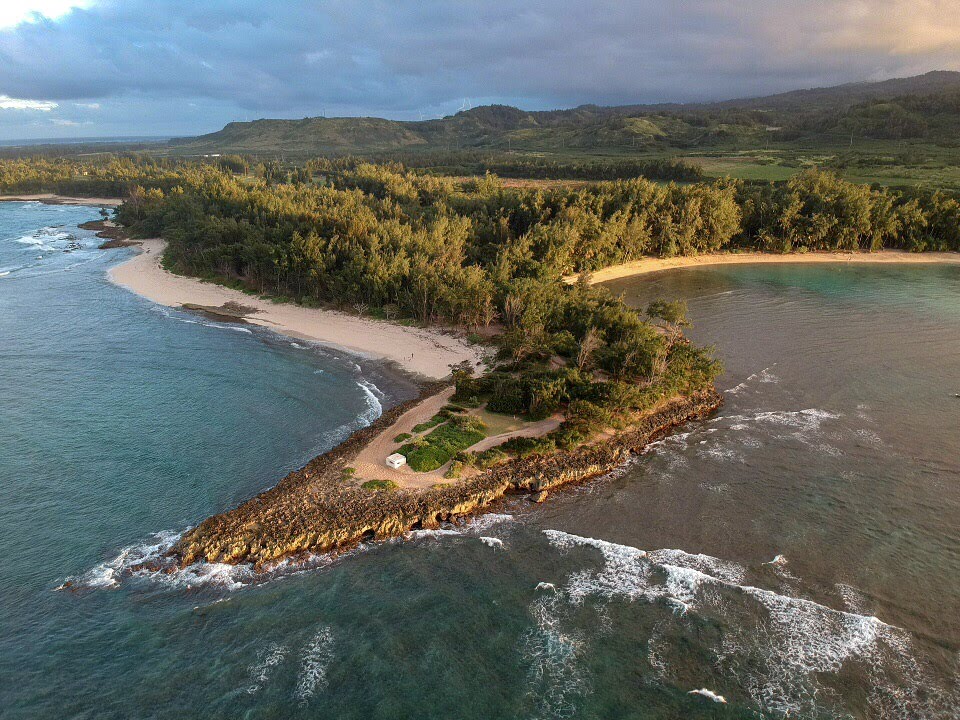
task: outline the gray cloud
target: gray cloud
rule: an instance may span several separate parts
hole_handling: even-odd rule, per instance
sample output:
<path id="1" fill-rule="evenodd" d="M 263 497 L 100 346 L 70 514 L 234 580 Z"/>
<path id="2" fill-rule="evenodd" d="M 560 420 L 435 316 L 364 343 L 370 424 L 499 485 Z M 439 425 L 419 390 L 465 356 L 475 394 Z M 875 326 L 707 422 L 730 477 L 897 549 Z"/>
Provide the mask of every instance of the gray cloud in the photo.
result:
<path id="1" fill-rule="evenodd" d="M 24 110 L 0 110 L 0 134 L 102 134 L 186 133 L 212 130 L 232 119 L 267 116 L 294 117 L 319 114 L 375 114 L 406 118 L 454 111 L 464 99 L 518 103 L 536 109 L 595 102 L 604 104 L 715 99 L 960 67 L 960 4 L 952 0 L 744 0 L 734 3 L 717 0 L 499 0 L 495 3 L 466 0 L 292 2 L 288 0 L 107 0 L 52 21 L 30 22 L 0 32 L 0 96 L 59 104 L 41 118 Z"/>

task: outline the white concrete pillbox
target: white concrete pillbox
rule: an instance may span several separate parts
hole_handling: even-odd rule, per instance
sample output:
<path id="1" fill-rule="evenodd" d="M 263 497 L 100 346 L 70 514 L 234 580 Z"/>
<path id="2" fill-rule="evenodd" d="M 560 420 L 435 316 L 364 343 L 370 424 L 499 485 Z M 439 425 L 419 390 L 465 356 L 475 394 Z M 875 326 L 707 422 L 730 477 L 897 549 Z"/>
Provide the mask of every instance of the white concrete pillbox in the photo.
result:
<path id="1" fill-rule="evenodd" d="M 395 453 L 388 456 L 385 461 L 387 466 L 392 468 L 397 469 L 406 464 L 406 460 L 405 456 L 399 453 Z"/>

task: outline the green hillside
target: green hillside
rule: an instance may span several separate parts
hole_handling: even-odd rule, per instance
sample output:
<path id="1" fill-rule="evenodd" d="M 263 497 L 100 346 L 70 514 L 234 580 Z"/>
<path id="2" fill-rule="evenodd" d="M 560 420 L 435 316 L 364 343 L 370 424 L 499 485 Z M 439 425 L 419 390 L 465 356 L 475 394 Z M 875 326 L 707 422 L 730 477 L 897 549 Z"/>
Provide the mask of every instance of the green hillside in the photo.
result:
<path id="1" fill-rule="evenodd" d="M 940 71 L 915 77 L 796 91 L 765 97 L 701 104 L 638 105 L 610 107 L 587 105 L 565 110 L 531 111 L 500 105 L 477 107 L 441 119 L 409 122 L 372 118 L 309 118 L 301 120 L 262 120 L 232 123 L 216 133 L 174 141 L 166 151 L 178 155 L 233 153 L 294 160 L 319 155 L 364 155 L 453 173 L 471 174 L 490 169 L 510 176 L 511 163 L 522 169 L 539 163 L 538 178 L 551 176 L 542 167 L 545 161 L 563 165 L 579 163 L 579 167 L 622 161 L 679 160 L 694 165 L 709 177 L 729 175 L 749 180 L 784 180 L 807 166 L 827 167 L 855 180 L 892 185 L 932 184 L 960 188 L 960 73 Z M 586 179 L 599 174 L 591 170 L 581 175 Z M 570 171 L 558 171 L 557 177 L 570 177 Z"/>

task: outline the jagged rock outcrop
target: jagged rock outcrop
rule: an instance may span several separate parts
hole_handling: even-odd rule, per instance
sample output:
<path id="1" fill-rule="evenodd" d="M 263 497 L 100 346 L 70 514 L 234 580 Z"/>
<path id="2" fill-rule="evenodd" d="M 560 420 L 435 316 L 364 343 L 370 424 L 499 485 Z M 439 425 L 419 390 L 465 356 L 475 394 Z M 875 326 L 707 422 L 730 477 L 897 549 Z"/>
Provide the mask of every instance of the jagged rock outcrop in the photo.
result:
<path id="1" fill-rule="evenodd" d="M 722 397 L 713 388 L 689 397 L 675 399 L 628 430 L 609 439 L 564 452 L 513 460 L 460 482 L 427 490 L 369 492 L 344 479 L 344 467 L 357 451 L 416 402 L 405 403 L 386 412 L 377 422 L 351 436 L 347 441 L 282 479 L 275 487 L 260 494 L 232 510 L 209 518 L 183 536 L 169 554 L 179 567 L 200 561 L 234 563 L 251 562 L 259 569 L 303 552 L 324 552 L 365 539 L 393 537 L 414 528 L 434 527 L 440 522 L 480 510 L 510 493 L 527 493 L 536 498 L 561 485 L 582 481 L 612 471 L 628 458 L 681 424 L 708 416 L 722 404 Z"/>

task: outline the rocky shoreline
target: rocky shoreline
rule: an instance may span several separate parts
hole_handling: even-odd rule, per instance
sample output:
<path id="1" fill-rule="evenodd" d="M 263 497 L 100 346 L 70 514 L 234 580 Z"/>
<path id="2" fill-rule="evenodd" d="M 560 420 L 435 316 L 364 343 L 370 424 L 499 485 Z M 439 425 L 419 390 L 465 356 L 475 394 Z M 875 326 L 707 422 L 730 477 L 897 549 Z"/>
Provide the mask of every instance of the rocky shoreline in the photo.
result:
<path id="1" fill-rule="evenodd" d="M 340 445 L 283 478 L 275 487 L 263 492 L 230 511 L 210 517 L 182 536 L 161 563 L 149 569 L 171 571 L 199 562 L 252 563 L 257 571 L 266 571 L 282 560 L 309 553 L 322 553 L 370 539 L 385 539 L 414 529 L 438 527 L 438 523 L 480 511 L 509 494 L 524 494 L 539 502 L 553 489 L 609 473 L 678 426 L 707 417 L 722 405 L 723 397 L 712 387 L 690 396 L 674 399 L 627 430 L 608 439 L 563 452 L 512 460 L 466 480 L 426 490 L 368 491 L 345 481 L 347 462 L 374 437 L 422 399 L 413 400 L 390 409 L 371 425 L 357 432 Z M 440 391 L 443 382 L 424 387 L 424 396 Z"/>
<path id="2" fill-rule="evenodd" d="M 105 240 L 98 246 L 101 250 L 142 245 L 139 241 L 131 240 L 125 228 L 116 224 L 109 220 L 95 220 L 78 224 L 79 229 L 91 230 L 96 232 L 96 236 Z"/>

